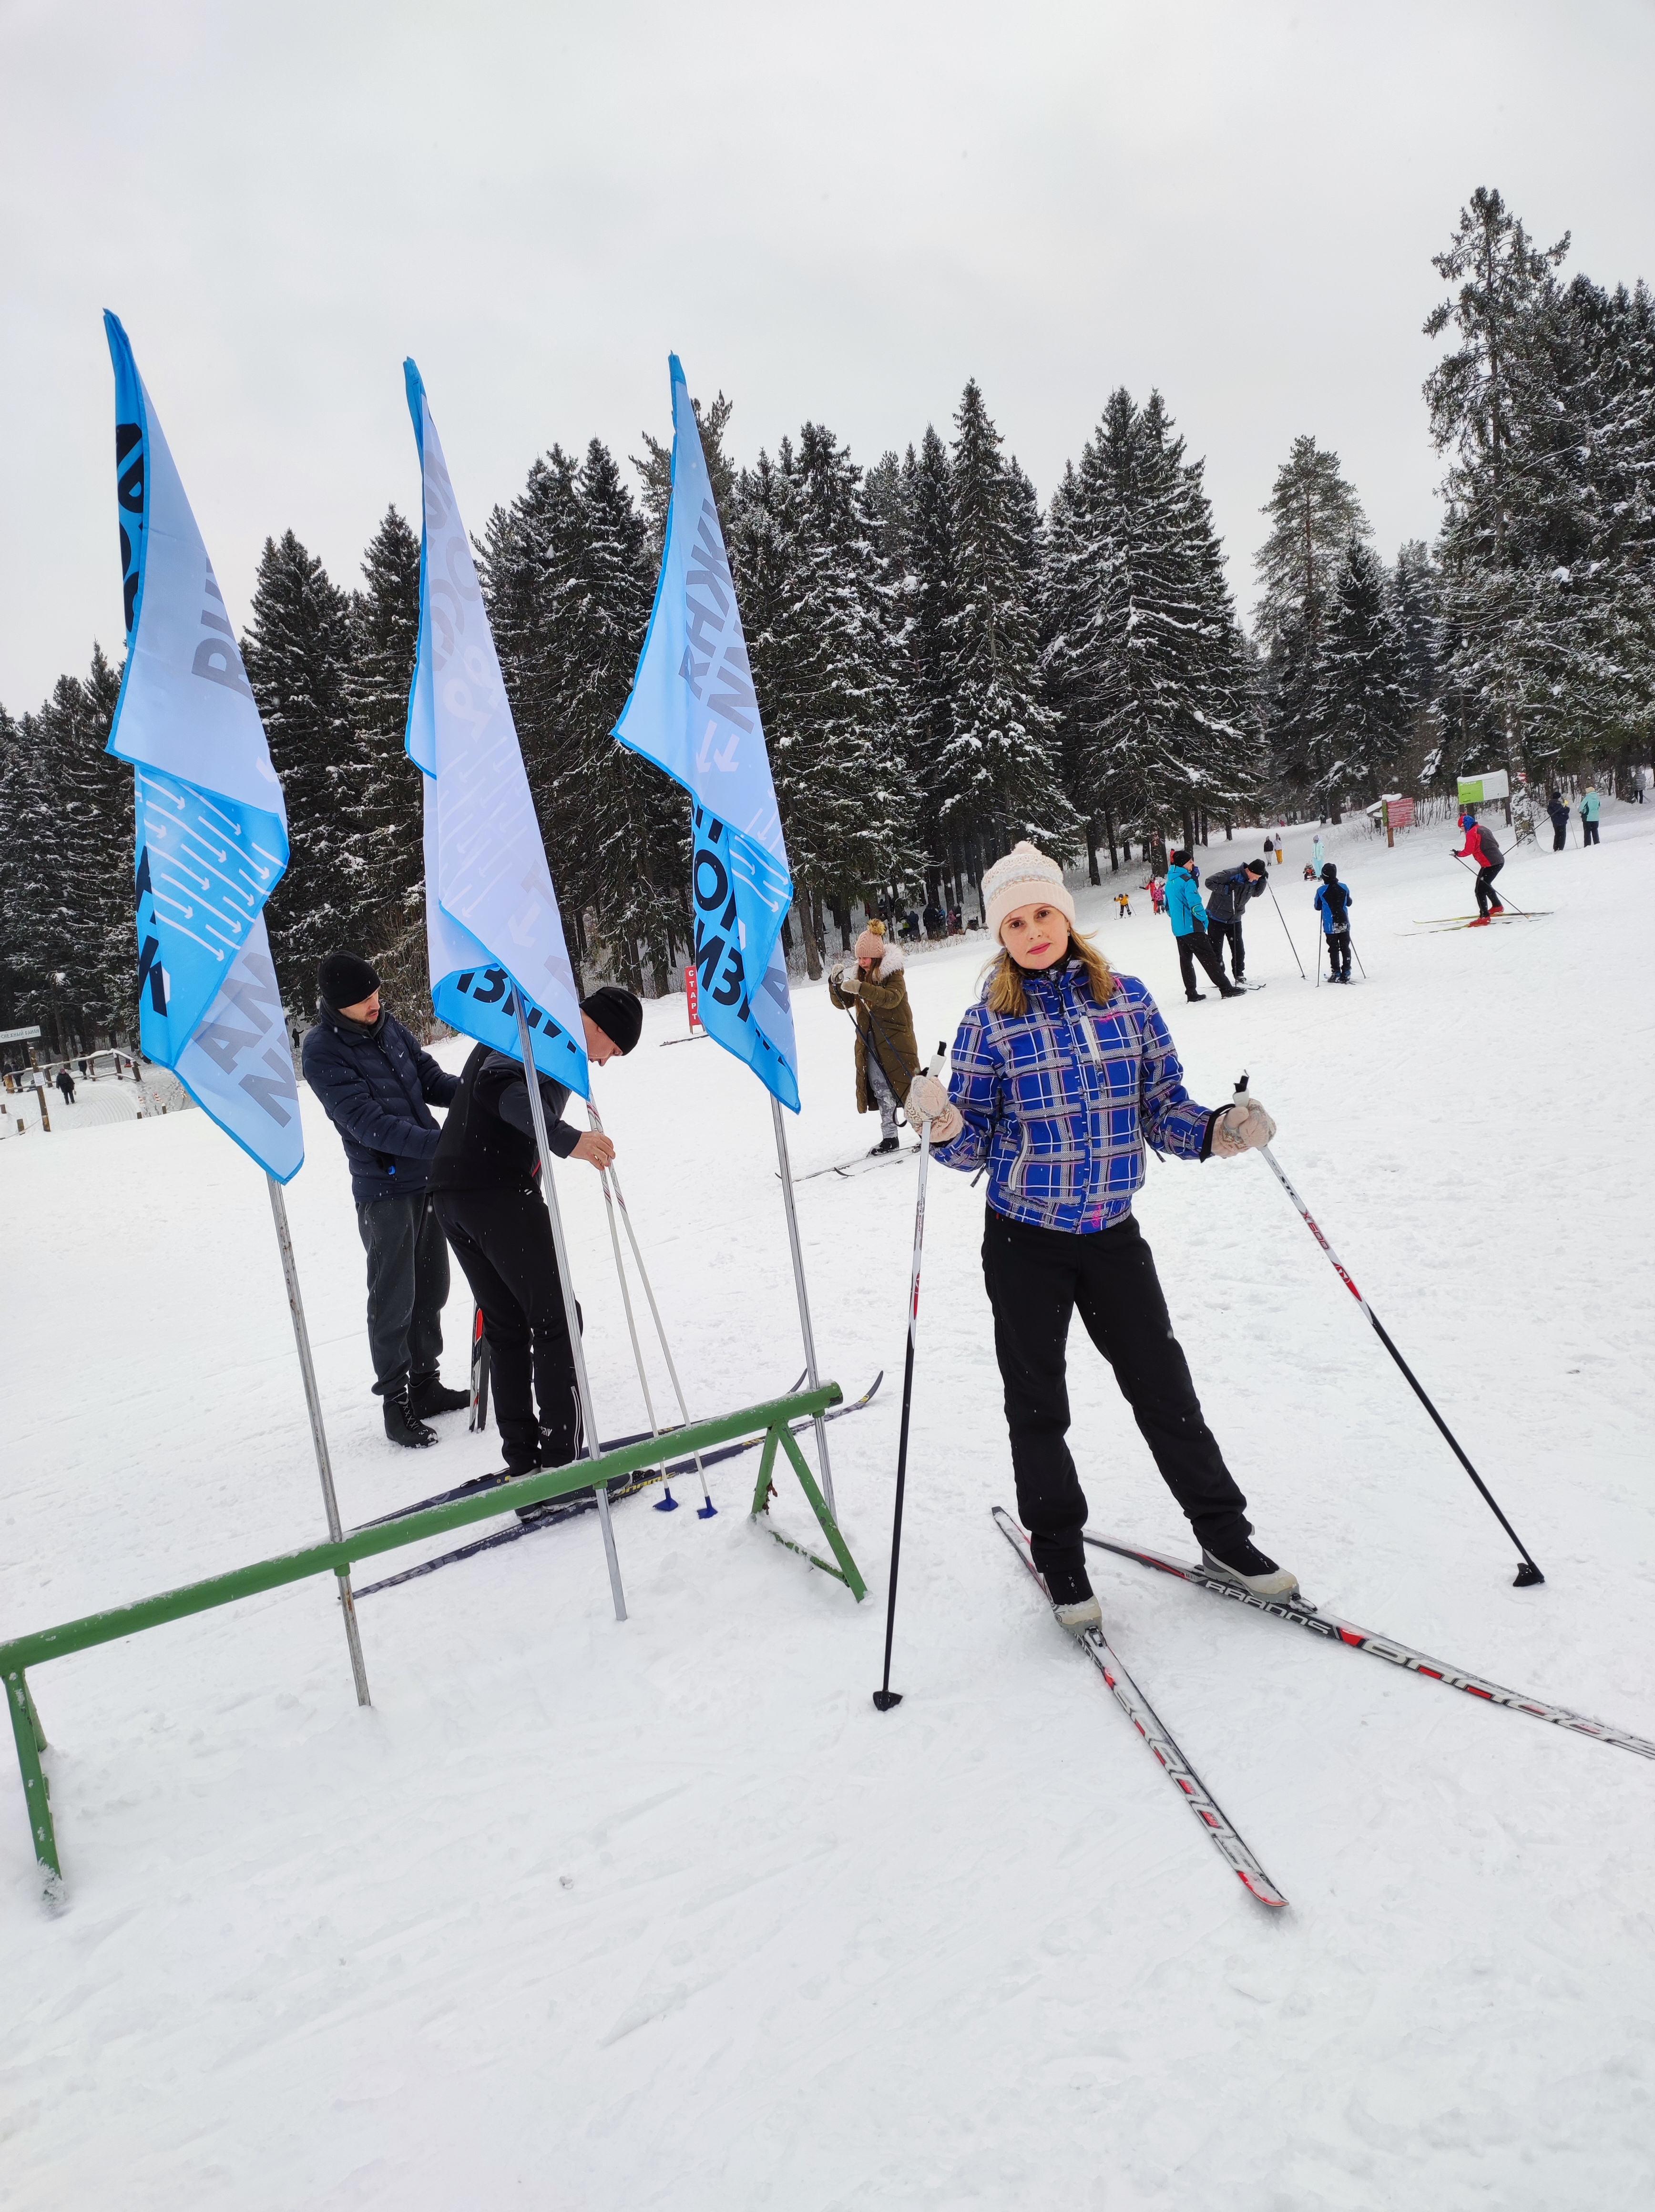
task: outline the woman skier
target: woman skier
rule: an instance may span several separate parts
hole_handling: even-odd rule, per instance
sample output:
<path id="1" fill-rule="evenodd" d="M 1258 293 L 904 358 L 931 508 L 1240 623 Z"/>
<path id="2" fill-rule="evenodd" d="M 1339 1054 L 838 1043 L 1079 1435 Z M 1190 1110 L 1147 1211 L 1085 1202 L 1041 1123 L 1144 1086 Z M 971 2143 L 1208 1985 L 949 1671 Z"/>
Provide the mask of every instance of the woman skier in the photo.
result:
<path id="1" fill-rule="evenodd" d="M 1074 928 L 1075 905 L 1055 862 L 1025 842 L 984 873 L 986 927 L 999 949 L 978 1004 L 967 1010 L 955 1042 L 950 1085 L 922 1075 L 906 1093 L 910 1121 L 931 1121 L 932 1155 L 943 1165 L 990 1176 L 982 1256 L 1009 1432 L 1018 1508 L 1058 1621 L 1078 1634 L 1102 1620 L 1086 1570 L 1082 1534 L 1088 1510 L 1067 1443 L 1066 1340 L 1074 1310 L 1114 1372 L 1161 1474 L 1191 1523 L 1210 1570 L 1260 1595 L 1293 1592 L 1297 1578 L 1254 1547 L 1244 1498 L 1203 1419 L 1184 1354 L 1174 1339 L 1149 1249 L 1130 1211 L 1144 1176 L 1144 1144 L 1191 1160 L 1235 1157 L 1269 1142 L 1276 1124 L 1251 1097 L 1212 1110 L 1189 1099 L 1171 1037 L 1148 989 L 1137 979 L 1115 976 L 1104 956 Z"/>
<path id="2" fill-rule="evenodd" d="M 1315 894 L 1314 905 L 1320 914 L 1330 964 L 1330 981 L 1348 985 L 1351 981 L 1351 939 L 1348 911 L 1354 899 L 1349 887 L 1339 880 L 1336 864 L 1327 860 L 1321 869 L 1321 883 Z"/>
<path id="3" fill-rule="evenodd" d="M 1479 911 L 1477 919 L 1469 926 L 1487 925 L 1493 917 L 1506 911 L 1492 885 L 1504 864 L 1502 851 L 1494 837 L 1471 813 L 1464 817 L 1465 844 L 1452 856 L 1460 860 L 1470 858 L 1476 866 L 1475 890 Z"/>
<path id="4" fill-rule="evenodd" d="M 856 1025 L 855 1058 L 858 1111 L 879 1111 L 882 1133 L 869 1158 L 898 1151 L 897 1111 L 919 1066 L 900 947 L 886 942 L 883 922 L 871 919 L 856 942 L 853 958 L 828 979 L 829 996 L 834 1006 L 854 1012 Z"/>

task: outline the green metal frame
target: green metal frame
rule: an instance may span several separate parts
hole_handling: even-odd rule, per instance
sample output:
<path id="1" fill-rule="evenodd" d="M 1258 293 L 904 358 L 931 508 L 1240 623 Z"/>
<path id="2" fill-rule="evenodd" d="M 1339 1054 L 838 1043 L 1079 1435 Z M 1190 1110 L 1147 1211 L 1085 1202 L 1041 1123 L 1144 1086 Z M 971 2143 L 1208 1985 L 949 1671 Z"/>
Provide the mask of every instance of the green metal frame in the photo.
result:
<path id="1" fill-rule="evenodd" d="M 5 1687 L 35 1854 L 52 1890 L 61 1881 L 61 1867 L 40 1755 L 47 1747 L 26 1673 L 44 1662 L 320 1574 L 343 1576 L 355 1563 L 533 1504 L 606 1484 L 659 1462 L 662 1442 L 652 1437 L 572 1466 L 519 1476 L 481 1493 L 345 1533 L 341 1541 L 316 1544 L 101 1613 L 0 1643 L 0 1680 Z M 755 1516 L 767 1506 L 778 1442 L 791 1459 L 838 1565 L 772 1532 L 782 1542 L 844 1582 L 860 1601 L 866 1588 L 791 1434 L 791 1422 L 811 1419 L 842 1401 L 839 1385 L 828 1382 L 813 1389 L 672 1431 L 670 1443 L 674 1457 L 688 1456 L 746 1436 L 765 1435 Z"/>

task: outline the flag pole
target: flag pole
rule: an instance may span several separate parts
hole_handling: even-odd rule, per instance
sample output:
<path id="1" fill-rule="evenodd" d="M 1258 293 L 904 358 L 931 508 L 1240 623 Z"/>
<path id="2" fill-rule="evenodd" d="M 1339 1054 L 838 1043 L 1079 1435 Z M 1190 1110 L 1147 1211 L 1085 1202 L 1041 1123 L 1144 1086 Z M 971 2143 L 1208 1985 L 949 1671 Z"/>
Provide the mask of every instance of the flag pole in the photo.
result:
<path id="1" fill-rule="evenodd" d="M 586 1457 L 596 1459 L 601 1449 L 560 1212 L 554 1182 L 544 1113 L 523 994 L 514 987 L 513 993 L 525 1082 L 541 1165 L 542 1189 L 550 1224 L 582 1419 Z M 616 1620 L 624 1623 L 627 1615 L 612 1527 L 606 1483 L 597 1482 L 594 1486 Z"/>
<path id="2" fill-rule="evenodd" d="M 343 1536 L 299 1282 L 282 1186 L 267 1170 L 267 1181 L 324 1499 L 330 1541 L 340 1543 Z M 369 1707 L 371 1703 L 348 1567 L 336 1570 L 340 1600 L 359 1707 Z"/>
<path id="3" fill-rule="evenodd" d="M 796 1212 L 789 1155 L 781 1103 L 773 1092 L 772 1103 L 775 1137 L 809 1382 L 812 1391 L 819 1387 L 818 1369 Z M 836 1522 L 838 1518 L 823 1419 L 819 1413 L 814 1419 L 818 1457 L 828 1510 Z"/>

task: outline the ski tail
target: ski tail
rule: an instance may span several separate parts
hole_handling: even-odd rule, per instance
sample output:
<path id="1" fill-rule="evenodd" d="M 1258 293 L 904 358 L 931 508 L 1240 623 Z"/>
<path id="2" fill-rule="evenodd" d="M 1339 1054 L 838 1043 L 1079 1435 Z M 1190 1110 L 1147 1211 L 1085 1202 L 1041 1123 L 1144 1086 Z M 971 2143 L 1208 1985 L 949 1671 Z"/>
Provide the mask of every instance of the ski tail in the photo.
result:
<path id="1" fill-rule="evenodd" d="M 474 1305 L 470 1366 L 471 1407 L 468 1425 L 470 1432 L 482 1432 L 487 1430 L 491 1368 L 490 1348 L 484 1331 L 483 1318 L 481 1308 Z"/>
<path id="2" fill-rule="evenodd" d="M 1216 1850 L 1255 1899 L 1275 1911 L 1285 1908 L 1288 1901 L 1199 1778 L 1171 1734 L 1122 1665 L 1100 1629 L 1093 1629 L 1076 1639 L 1096 1668 L 1118 1703 L 1205 1830 Z M 992 1508 L 994 1520 L 1044 1596 L 1047 1595 L 1045 1583 L 1034 1564 L 1027 1535 L 1003 1508 Z"/>

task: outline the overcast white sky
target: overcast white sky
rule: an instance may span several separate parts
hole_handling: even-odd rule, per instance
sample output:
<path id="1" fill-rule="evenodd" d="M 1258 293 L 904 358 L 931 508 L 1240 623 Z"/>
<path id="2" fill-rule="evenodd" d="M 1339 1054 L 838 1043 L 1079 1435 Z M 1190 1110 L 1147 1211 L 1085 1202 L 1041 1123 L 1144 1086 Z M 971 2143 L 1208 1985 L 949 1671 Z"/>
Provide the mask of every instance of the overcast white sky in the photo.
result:
<path id="1" fill-rule="evenodd" d="M 418 476 L 399 363 L 419 359 L 469 526 L 515 493 L 536 452 L 602 435 L 622 457 L 670 425 L 665 355 L 676 346 L 697 393 L 729 392 L 738 459 L 810 417 L 828 422 L 864 463 L 947 421 L 970 374 L 1044 496 L 1117 386 L 1161 387 L 1207 474 L 1240 597 L 1250 601 L 1261 505 L 1292 435 L 1306 430 L 1339 450 L 1386 550 L 1435 526 L 1437 477 L 1419 389 L 1434 353 L 1419 326 L 1441 289 L 1429 264 L 1477 183 L 1497 185 L 1543 243 L 1573 228 L 1571 262 L 1603 281 L 1653 275 L 1655 9 L 1647 0 L 1376 0 L 1330 6 L 1265 0 L 821 0 L 423 3 L 0 0 L 0 398 L 8 434 L 0 566 L 0 700 L 21 712 L 102 644 L 122 646 L 106 305 L 124 319 L 239 627 L 264 537 L 291 526 L 344 585 L 387 501 L 415 513 Z"/>

